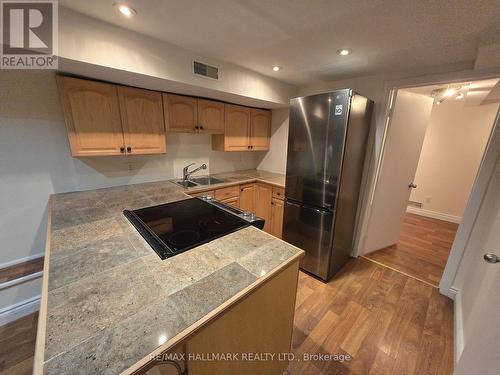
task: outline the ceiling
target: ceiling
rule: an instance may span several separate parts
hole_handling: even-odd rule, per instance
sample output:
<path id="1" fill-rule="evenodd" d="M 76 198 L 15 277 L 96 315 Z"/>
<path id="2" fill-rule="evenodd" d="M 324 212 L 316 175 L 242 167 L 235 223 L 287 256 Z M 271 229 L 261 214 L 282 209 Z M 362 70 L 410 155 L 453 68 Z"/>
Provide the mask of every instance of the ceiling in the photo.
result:
<path id="1" fill-rule="evenodd" d="M 414 93 L 428 96 L 432 96 L 432 91 L 437 90 L 442 90 L 448 88 L 456 88 L 458 93 L 463 93 L 464 95 L 463 99 L 461 99 L 465 106 L 476 106 L 496 103 L 500 103 L 500 78 L 488 79 L 471 81 L 457 82 L 432 85 L 409 88 L 402 90 Z M 445 99 L 444 103 L 451 102 L 455 100 L 453 96 Z M 438 95 L 435 102 L 442 97 Z"/>
<path id="2" fill-rule="evenodd" d="M 60 4 L 79 12 L 182 47 L 207 57 L 230 62 L 293 84 L 299 85 L 365 75 L 424 68 L 454 64 L 472 68 L 482 36 L 498 24 L 500 17 L 500 0 L 442 0 L 438 1 L 424 0 L 231 0 L 128 0 L 124 2 L 138 11 L 130 20 L 122 16 L 110 0 L 59 0 Z M 354 52 L 346 57 L 337 56 L 336 51 L 341 48 L 350 48 Z M 276 73 L 272 71 L 273 64 L 284 68 Z"/>

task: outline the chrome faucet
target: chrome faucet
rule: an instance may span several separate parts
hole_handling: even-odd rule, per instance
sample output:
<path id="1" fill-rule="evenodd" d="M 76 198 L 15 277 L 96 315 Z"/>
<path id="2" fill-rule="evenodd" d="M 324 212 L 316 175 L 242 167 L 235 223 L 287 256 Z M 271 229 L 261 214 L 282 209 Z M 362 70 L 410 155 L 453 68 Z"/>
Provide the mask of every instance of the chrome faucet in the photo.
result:
<path id="1" fill-rule="evenodd" d="M 203 164 L 199 167 L 189 172 L 188 173 L 188 168 L 191 166 L 197 164 L 195 163 L 191 163 L 183 168 L 183 180 L 186 181 L 190 176 L 191 175 L 196 172 L 203 169 L 207 169 L 207 165 L 205 164 Z"/>

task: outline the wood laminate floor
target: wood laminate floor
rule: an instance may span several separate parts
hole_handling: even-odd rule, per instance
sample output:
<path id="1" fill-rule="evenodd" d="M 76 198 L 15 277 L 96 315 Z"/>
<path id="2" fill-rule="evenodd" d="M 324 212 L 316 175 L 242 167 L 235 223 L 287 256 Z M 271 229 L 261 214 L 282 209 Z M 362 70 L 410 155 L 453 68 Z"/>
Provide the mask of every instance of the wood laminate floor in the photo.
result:
<path id="1" fill-rule="evenodd" d="M 313 354 L 318 353 L 352 357 L 349 361 L 320 360 L 291 362 L 287 372 L 292 375 L 327 374 L 392 375 L 419 374 L 451 375 L 453 355 L 453 304 L 451 300 L 439 294 L 439 289 L 363 258 L 353 259 L 327 284 L 300 272 L 293 336 L 292 350 L 299 359 L 308 353 Z"/>
<path id="2" fill-rule="evenodd" d="M 400 241 L 395 245 L 376 251 L 365 256 L 365 257 L 402 272 L 420 279 L 433 285 L 438 286 L 442 276 L 458 226 L 458 224 L 449 222 L 407 213 L 402 227 Z"/>
<path id="3" fill-rule="evenodd" d="M 14 265 L 10 267 L 4 268 L 0 270 L 0 283 L 4 283 L 27 275 L 38 272 L 43 270 L 44 257 L 40 257 L 29 261 Z"/>
<path id="4" fill-rule="evenodd" d="M 452 375 L 453 318 L 452 301 L 438 293 L 436 288 L 363 258 L 351 259 L 334 279 L 326 284 L 300 271 L 293 336 L 292 350 L 299 359 L 305 354 L 323 354 L 350 355 L 351 359 L 343 362 L 330 360 L 292 361 L 288 369 L 290 375 L 329 374 L 390 375 L 419 374 Z M 0 374 L 31 374 L 38 317 L 36 313 L 0 328 Z"/>

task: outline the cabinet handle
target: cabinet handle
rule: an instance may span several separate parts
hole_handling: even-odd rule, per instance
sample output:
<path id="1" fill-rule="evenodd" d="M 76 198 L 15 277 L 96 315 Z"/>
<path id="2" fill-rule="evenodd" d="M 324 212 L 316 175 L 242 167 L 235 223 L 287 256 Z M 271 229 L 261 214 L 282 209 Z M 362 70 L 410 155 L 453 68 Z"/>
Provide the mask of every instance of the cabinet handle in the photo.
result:
<path id="1" fill-rule="evenodd" d="M 127 147 L 127 152 L 130 153 L 132 152 L 132 148 L 130 147 L 131 146 Z"/>
<path id="2" fill-rule="evenodd" d="M 203 126 L 198 127 L 202 130 L 203 130 Z"/>
<path id="3" fill-rule="evenodd" d="M 196 125 L 195 128 L 197 131 L 199 128 L 199 126 Z"/>
<path id="4" fill-rule="evenodd" d="M 123 153 L 125 152 L 125 147 L 121 146 L 123 147 L 120 147 L 120 152 Z"/>

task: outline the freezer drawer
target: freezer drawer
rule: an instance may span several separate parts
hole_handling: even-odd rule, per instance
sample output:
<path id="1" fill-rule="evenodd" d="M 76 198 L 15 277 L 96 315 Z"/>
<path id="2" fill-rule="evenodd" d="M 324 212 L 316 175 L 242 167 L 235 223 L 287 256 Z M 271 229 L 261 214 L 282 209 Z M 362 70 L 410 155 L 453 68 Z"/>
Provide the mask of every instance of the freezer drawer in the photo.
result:
<path id="1" fill-rule="evenodd" d="M 292 244 L 302 249 L 307 253 L 301 261 L 300 267 L 309 272 L 325 280 L 329 279 L 330 259 L 332 242 L 331 244 L 334 216 L 334 211 L 322 210 L 301 205 L 287 200 L 285 203 L 284 213 L 283 236 L 283 240 Z"/>

